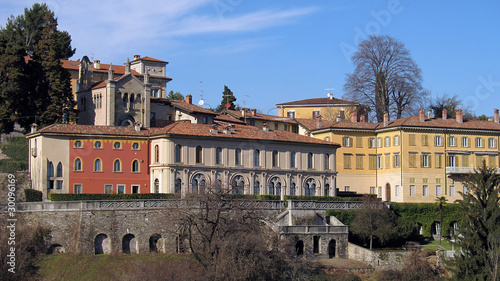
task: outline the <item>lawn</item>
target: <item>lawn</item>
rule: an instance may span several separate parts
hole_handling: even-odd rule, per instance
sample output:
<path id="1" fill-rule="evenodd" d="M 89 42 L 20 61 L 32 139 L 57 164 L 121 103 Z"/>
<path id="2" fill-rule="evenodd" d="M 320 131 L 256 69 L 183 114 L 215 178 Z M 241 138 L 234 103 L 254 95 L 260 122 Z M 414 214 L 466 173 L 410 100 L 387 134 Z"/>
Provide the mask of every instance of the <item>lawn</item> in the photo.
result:
<path id="1" fill-rule="evenodd" d="M 438 240 L 434 240 L 426 242 L 421 242 L 421 244 L 422 248 L 426 249 L 439 250 L 452 250 L 452 244 L 449 240 L 445 240 L 443 239 L 440 245 L 440 241 Z"/>

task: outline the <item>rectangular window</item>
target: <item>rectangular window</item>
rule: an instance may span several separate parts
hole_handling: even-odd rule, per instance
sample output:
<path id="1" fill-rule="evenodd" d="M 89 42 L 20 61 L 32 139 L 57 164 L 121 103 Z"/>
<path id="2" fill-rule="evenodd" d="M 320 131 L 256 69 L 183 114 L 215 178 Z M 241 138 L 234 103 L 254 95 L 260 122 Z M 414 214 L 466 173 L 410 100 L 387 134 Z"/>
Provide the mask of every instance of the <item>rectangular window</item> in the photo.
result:
<path id="1" fill-rule="evenodd" d="M 344 191 L 349 192 L 350 190 L 350 186 L 345 186 L 344 189 Z"/>
<path id="2" fill-rule="evenodd" d="M 450 186 L 450 193 L 449 191 L 450 196 L 454 196 L 455 189 L 454 186 Z"/>
<path id="3" fill-rule="evenodd" d="M 462 166 L 465 167 L 469 167 L 469 155 L 462 155 Z"/>
<path id="4" fill-rule="evenodd" d="M 375 138 L 369 138 L 369 148 L 374 148 L 375 146 Z"/>
<path id="5" fill-rule="evenodd" d="M 385 157 L 385 167 L 386 169 L 390 169 L 390 154 L 386 154 Z"/>
<path id="6" fill-rule="evenodd" d="M 329 170 L 330 168 L 330 155 L 328 154 L 324 154 L 324 170 Z"/>
<path id="7" fill-rule="evenodd" d="M 415 185 L 410 185 L 410 196 L 415 196 Z"/>
<path id="8" fill-rule="evenodd" d="M 444 155 L 440 154 L 437 154 L 435 155 L 436 159 L 436 168 L 442 168 L 442 156 Z"/>
<path id="9" fill-rule="evenodd" d="M 436 181 L 434 181 L 438 184 L 441 184 L 441 178 L 436 178 Z"/>
<path id="10" fill-rule="evenodd" d="M 449 155 L 448 158 L 448 166 L 451 167 L 457 167 L 456 159 L 455 155 Z"/>
<path id="11" fill-rule="evenodd" d="M 423 185 L 423 196 L 428 196 L 429 195 L 428 192 L 428 186 L 427 185 Z"/>
<path id="12" fill-rule="evenodd" d="M 410 153 L 409 156 L 409 167 L 412 168 L 416 168 L 416 160 L 417 156 L 416 153 Z"/>
<path id="13" fill-rule="evenodd" d="M 378 188 L 378 197 L 381 198 L 382 196 L 382 188 L 380 185 Z"/>
<path id="14" fill-rule="evenodd" d="M 399 146 L 399 135 L 395 135 L 394 138 L 394 146 Z"/>
<path id="15" fill-rule="evenodd" d="M 256 149 L 255 151 L 254 149 L 254 167 L 256 167 L 260 166 L 260 150 Z M 295 165 L 295 161 L 293 161 L 291 165 Z M 295 155 L 295 152 L 292 152 L 293 155 Z M 292 157 L 294 158 L 296 157 Z M 294 160 L 296 159 L 292 159 Z"/>
<path id="16" fill-rule="evenodd" d="M 347 136 L 346 135 L 343 139 L 344 145 L 344 147 L 351 147 L 351 137 Z"/>
<path id="17" fill-rule="evenodd" d="M 356 169 L 361 170 L 363 169 L 363 155 L 356 155 Z"/>
<path id="18" fill-rule="evenodd" d="M 423 154 L 421 158 L 421 166 L 425 168 L 429 168 L 430 166 L 430 155 L 428 154 Z"/>
<path id="19" fill-rule="evenodd" d="M 295 111 L 288 111 L 287 113 L 287 117 L 290 118 L 295 118 Z"/>
<path id="20" fill-rule="evenodd" d="M 489 147 L 490 148 L 496 148 L 496 140 L 494 138 L 490 138 L 488 139 Z"/>
<path id="21" fill-rule="evenodd" d="M 314 110 L 313 113 L 312 117 L 314 118 L 312 119 L 315 119 L 319 117 L 320 115 L 320 110 Z"/>
<path id="22" fill-rule="evenodd" d="M 61 190 L 63 187 L 63 181 L 59 180 L 57 180 L 56 183 L 56 189 L 57 189 Z"/>
<path id="23" fill-rule="evenodd" d="M 428 135 L 423 135 L 421 136 L 422 146 L 426 146 L 430 145 L 428 143 Z"/>
<path id="24" fill-rule="evenodd" d="M 422 182 L 424 183 L 428 183 L 428 178 L 422 178 Z"/>
<path id="25" fill-rule="evenodd" d="M 409 182 L 411 183 L 415 183 L 415 178 L 409 178 Z"/>
<path id="26" fill-rule="evenodd" d="M 462 147 L 469 147 L 469 138 L 467 137 L 462 137 Z"/>
<path id="27" fill-rule="evenodd" d="M 382 147 L 382 142 L 380 137 L 378 137 L 377 140 L 377 147 L 380 148 Z"/>
<path id="28" fill-rule="evenodd" d="M 111 184 L 108 184 L 104 185 L 104 188 L 105 194 L 112 194 L 113 192 L 113 185 Z"/>
<path id="29" fill-rule="evenodd" d="M 370 187 L 370 194 L 376 194 L 375 187 L 371 186 L 373 187 Z"/>
<path id="30" fill-rule="evenodd" d="M 388 136 L 386 137 L 385 138 L 385 147 L 389 147 L 390 145 L 390 137 Z"/>
<path id="31" fill-rule="evenodd" d="M 481 137 L 477 137 L 476 140 L 476 147 L 478 148 L 482 148 L 483 146 L 483 139 Z"/>
<path id="32" fill-rule="evenodd" d="M 375 155 L 369 155 L 369 169 L 371 170 L 375 170 L 376 168 L 377 156 Z"/>
<path id="33" fill-rule="evenodd" d="M 382 157 L 381 155 L 377 155 L 377 169 L 382 169 Z"/>
<path id="34" fill-rule="evenodd" d="M 415 134 L 410 134 L 409 137 L 409 145 L 411 146 L 415 146 L 416 144 L 416 139 Z"/>
<path id="35" fill-rule="evenodd" d="M 483 155 L 476 155 L 476 167 L 479 167 L 483 165 L 484 159 Z"/>
<path id="36" fill-rule="evenodd" d="M 398 197 L 399 197 L 400 193 L 400 187 L 401 186 L 397 185 L 395 187 L 395 196 Z"/>
<path id="37" fill-rule="evenodd" d="M 125 194 L 125 185 L 117 185 L 117 193 L 120 194 Z"/>
<path id="38" fill-rule="evenodd" d="M 454 147 L 456 146 L 455 137 L 451 136 L 448 138 L 448 144 L 450 147 Z"/>
<path id="39" fill-rule="evenodd" d="M 73 192 L 76 194 L 78 194 L 82 193 L 82 184 L 74 184 L 73 188 L 74 186 Z"/>
<path id="40" fill-rule="evenodd" d="M 435 146 L 439 147 L 442 146 L 442 137 L 440 136 L 435 136 Z"/>
<path id="41" fill-rule="evenodd" d="M 441 189 L 441 185 L 437 185 L 436 188 L 436 195 L 437 197 L 441 197 L 442 195 Z"/>
<path id="42" fill-rule="evenodd" d="M 361 136 L 357 136 L 356 139 L 356 147 L 358 148 L 362 148 L 362 138 Z"/>
<path id="43" fill-rule="evenodd" d="M 395 154 L 394 157 L 394 167 L 396 168 L 400 167 L 400 159 L 399 154 Z"/>
<path id="44" fill-rule="evenodd" d="M 349 154 L 344 154 L 344 169 L 351 169 L 351 155 Z"/>
<path id="45" fill-rule="evenodd" d="M 488 166 L 493 168 L 497 167 L 496 158 L 496 156 L 492 155 L 490 155 L 489 158 L 489 162 Z"/>

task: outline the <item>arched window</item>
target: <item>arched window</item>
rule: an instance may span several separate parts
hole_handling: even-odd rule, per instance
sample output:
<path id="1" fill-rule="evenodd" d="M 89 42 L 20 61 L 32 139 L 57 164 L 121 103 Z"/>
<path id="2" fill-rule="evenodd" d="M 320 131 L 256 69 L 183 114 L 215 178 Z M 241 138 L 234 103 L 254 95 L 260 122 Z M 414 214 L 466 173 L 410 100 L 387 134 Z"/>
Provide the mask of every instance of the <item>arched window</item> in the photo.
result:
<path id="1" fill-rule="evenodd" d="M 314 179 L 310 178 L 305 183 L 304 188 L 305 192 L 305 196 L 314 196 L 315 194 L 315 192 L 316 184 Z"/>
<path id="2" fill-rule="evenodd" d="M 260 166 L 260 150 L 256 149 L 254 151 L 254 166 L 256 167 Z"/>
<path id="3" fill-rule="evenodd" d="M 119 159 L 116 159 L 114 162 L 113 167 L 113 171 L 116 172 L 121 172 L 121 163 Z"/>
<path id="4" fill-rule="evenodd" d="M 128 100 L 128 93 L 124 93 L 123 96 L 123 108 L 127 108 Z"/>
<path id="5" fill-rule="evenodd" d="M 290 168 L 296 168 L 296 154 L 293 150 L 290 154 Z"/>
<path id="6" fill-rule="evenodd" d="M 154 162 L 157 163 L 159 162 L 160 155 L 159 152 L 159 146 L 157 145 L 155 145 L 154 152 Z"/>
<path id="7" fill-rule="evenodd" d="M 313 153 L 309 152 L 311 153 L 308 153 L 307 164 L 308 162 L 308 169 L 312 169 L 313 167 Z"/>
<path id="8" fill-rule="evenodd" d="M 239 148 L 238 147 L 235 151 L 235 165 L 241 165 L 241 149 Z"/>
<path id="9" fill-rule="evenodd" d="M 63 168 L 61 162 L 59 162 L 57 166 L 56 173 L 56 177 L 63 177 Z"/>
<path id="10" fill-rule="evenodd" d="M 174 191 L 176 193 L 180 193 L 181 191 L 182 182 L 180 178 L 176 178 L 175 182 Z"/>
<path id="11" fill-rule="evenodd" d="M 47 171 L 47 176 L 50 177 L 54 177 L 54 167 L 52 162 L 48 162 Z"/>
<path id="12" fill-rule="evenodd" d="M 196 149 L 196 163 L 202 163 L 203 161 L 202 153 L 203 151 L 201 146 L 197 146 Z"/>
<path id="13" fill-rule="evenodd" d="M 274 195 L 280 195 L 281 193 L 281 180 L 278 178 L 280 177 L 273 177 L 269 182 L 269 194 Z"/>
<path id="14" fill-rule="evenodd" d="M 135 150 L 139 150 L 140 146 L 139 147 L 139 143 L 135 142 L 132 144 L 132 149 Z"/>
<path id="15" fill-rule="evenodd" d="M 117 150 L 121 149 L 121 143 L 119 142 L 114 142 L 113 147 L 116 151 Z"/>
<path id="16" fill-rule="evenodd" d="M 134 100 L 134 94 L 131 94 L 130 96 L 130 100 L 129 107 L 132 111 L 133 108 Z"/>
<path id="17" fill-rule="evenodd" d="M 254 192 L 253 190 L 254 195 L 256 195 L 260 194 L 260 182 L 257 177 L 255 177 L 254 182 Z"/>
<path id="18" fill-rule="evenodd" d="M 154 193 L 159 193 L 159 180 L 157 177 L 154 181 Z"/>
<path id="19" fill-rule="evenodd" d="M 82 146 L 82 142 L 80 141 L 75 141 L 74 146 L 76 148 L 81 148 Z"/>
<path id="20" fill-rule="evenodd" d="M 205 178 L 203 174 L 198 174 L 194 176 L 192 180 L 192 193 L 204 193 L 205 184 L 206 184 Z"/>
<path id="21" fill-rule="evenodd" d="M 141 96 L 139 93 L 136 98 L 136 102 L 139 103 L 141 103 Z"/>
<path id="22" fill-rule="evenodd" d="M 330 196 L 330 191 L 329 193 L 330 187 L 331 186 L 327 183 L 325 183 L 324 190 L 324 195 L 326 196 Z"/>
<path id="23" fill-rule="evenodd" d="M 175 162 L 181 162 L 182 158 L 181 160 L 181 154 L 182 146 L 178 144 L 175 147 Z"/>
<path id="24" fill-rule="evenodd" d="M 218 165 L 222 164 L 222 149 L 221 147 L 217 147 L 216 149 L 216 153 L 215 160 L 216 164 Z"/>
<path id="25" fill-rule="evenodd" d="M 272 153 L 272 167 L 277 167 L 278 165 L 278 153 L 275 149 Z"/>
<path id="26" fill-rule="evenodd" d="M 102 161 L 100 159 L 96 159 L 94 162 L 94 171 L 97 172 L 101 172 L 102 170 Z"/>
<path id="27" fill-rule="evenodd" d="M 74 161 L 74 171 L 82 171 L 82 162 L 80 158 L 76 158 Z"/>
<path id="28" fill-rule="evenodd" d="M 290 187 L 290 195 L 296 195 L 296 186 L 295 182 L 291 182 Z"/>
<path id="29" fill-rule="evenodd" d="M 132 163 L 132 171 L 133 173 L 137 173 L 140 172 L 139 166 L 139 162 L 138 160 L 134 160 Z"/>
<path id="30" fill-rule="evenodd" d="M 325 153 L 324 156 L 324 168 L 325 170 L 329 170 L 330 168 L 330 155 L 327 153 Z"/>
<path id="31" fill-rule="evenodd" d="M 94 148 L 99 149 L 103 148 L 102 147 L 102 145 L 101 141 L 95 141 L 94 144 Z"/>
<path id="32" fill-rule="evenodd" d="M 234 177 L 231 185 L 232 189 L 232 194 L 243 194 L 244 192 L 244 178 L 240 175 Z"/>

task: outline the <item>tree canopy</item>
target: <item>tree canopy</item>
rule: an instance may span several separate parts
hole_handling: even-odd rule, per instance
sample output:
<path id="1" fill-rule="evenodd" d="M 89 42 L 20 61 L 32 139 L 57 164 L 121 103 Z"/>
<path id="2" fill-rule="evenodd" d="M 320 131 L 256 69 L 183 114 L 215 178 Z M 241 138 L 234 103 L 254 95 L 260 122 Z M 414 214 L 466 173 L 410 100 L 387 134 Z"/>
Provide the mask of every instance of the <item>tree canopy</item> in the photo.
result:
<path id="1" fill-rule="evenodd" d="M 69 58 L 76 50 L 71 48 L 71 38 L 67 32 L 57 30 L 57 21 L 53 12 L 49 10 L 46 4 L 34 4 L 30 10 L 26 8 L 24 14 L 16 17 L 12 16 L 8 19 L 6 26 L 0 30 L 0 132 L 5 133 L 12 132 L 14 123 L 18 123 L 27 130 L 31 124 L 35 122 L 42 126 L 65 121 L 71 118 L 76 118 L 75 103 L 72 96 L 69 73 L 63 68 L 60 60 Z"/>
<path id="2" fill-rule="evenodd" d="M 222 97 L 221 104 L 216 108 L 216 112 L 220 112 L 226 109 L 226 108 L 232 110 L 237 110 L 238 106 L 233 103 L 237 100 L 232 91 L 225 85 L 224 86 L 224 90 L 222 93 Z M 227 105 L 229 102 L 229 108 L 226 107 L 226 103 Z"/>
<path id="3" fill-rule="evenodd" d="M 367 105 L 372 109 L 378 122 L 382 122 L 384 113 L 387 112 L 392 116 L 400 119 L 404 115 L 414 115 L 423 102 L 427 94 L 422 87 L 422 79 L 421 70 L 412 58 L 409 51 L 405 47 L 403 43 L 387 35 L 381 36 L 370 35 L 370 37 L 359 44 L 358 49 L 352 58 L 355 69 L 353 73 L 347 75 L 346 82 L 344 86 L 345 93 L 344 98 L 362 103 Z"/>
<path id="4" fill-rule="evenodd" d="M 175 92 L 175 94 L 173 90 L 171 90 L 168 94 L 166 98 L 168 99 L 179 100 L 184 100 L 184 96 L 179 92 Z"/>

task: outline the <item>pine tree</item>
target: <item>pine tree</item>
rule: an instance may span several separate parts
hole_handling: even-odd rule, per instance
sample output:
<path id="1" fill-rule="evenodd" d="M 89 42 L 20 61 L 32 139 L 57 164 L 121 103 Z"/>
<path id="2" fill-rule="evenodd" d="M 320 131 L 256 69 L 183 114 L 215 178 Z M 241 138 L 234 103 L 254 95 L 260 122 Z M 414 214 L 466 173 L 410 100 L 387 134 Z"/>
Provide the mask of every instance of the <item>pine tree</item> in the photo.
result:
<path id="1" fill-rule="evenodd" d="M 238 107 L 233 103 L 237 100 L 235 96 L 234 98 L 233 92 L 225 85 L 224 86 L 224 90 L 222 94 L 222 100 L 220 105 L 216 108 L 216 112 L 220 112 L 226 109 L 234 110 Z M 226 104 L 229 103 L 229 108 L 226 107 Z"/>
<path id="2" fill-rule="evenodd" d="M 43 82 L 46 84 L 47 94 L 45 101 L 48 102 L 44 108 L 39 120 L 41 126 L 48 125 L 57 122 L 69 121 L 62 118 L 65 111 L 68 119 L 69 115 L 73 116 L 75 103 L 72 96 L 69 73 L 62 66 L 57 45 L 58 40 L 57 25 L 57 19 L 53 18 L 53 13 L 46 12 L 45 20 L 46 24 L 42 32 L 42 35 L 35 49 L 36 57 L 35 61 L 39 61 L 44 74 Z"/>
<path id="3" fill-rule="evenodd" d="M 469 192 L 461 193 L 464 199 L 459 201 L 462 219 L 459 224 L 459 232 L 458 245 L 460 249 L 450 263 L 455 279 L 460 280 L 499 280 L 500 272 L 499 268 L 500 258 L 500 210 L 499 206 L 500 200 L 499 194 L 500 182 L 500 176 L 496 172 L 496 168 L 488 168 L 484 162 L 483 166 L 468 176 L 464 184 L 467 188 Z"/>

